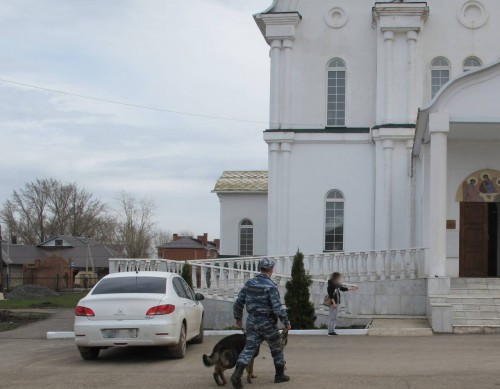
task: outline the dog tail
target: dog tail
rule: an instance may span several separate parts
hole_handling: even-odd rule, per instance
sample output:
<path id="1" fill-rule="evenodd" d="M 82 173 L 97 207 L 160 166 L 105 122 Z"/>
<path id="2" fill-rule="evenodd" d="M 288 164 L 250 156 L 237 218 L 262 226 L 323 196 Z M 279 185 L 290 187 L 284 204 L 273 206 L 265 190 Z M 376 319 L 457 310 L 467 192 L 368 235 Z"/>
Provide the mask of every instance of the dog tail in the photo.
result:
<path id="1" fill-rule="evenodd" d="M 215 365 L 217 358 L 218 357 L 214 354 L 213 354 L 209 356 L 208 357 L 205 353 L 203 356 L 203 362 L 206 367 L 209 367 Z"/>

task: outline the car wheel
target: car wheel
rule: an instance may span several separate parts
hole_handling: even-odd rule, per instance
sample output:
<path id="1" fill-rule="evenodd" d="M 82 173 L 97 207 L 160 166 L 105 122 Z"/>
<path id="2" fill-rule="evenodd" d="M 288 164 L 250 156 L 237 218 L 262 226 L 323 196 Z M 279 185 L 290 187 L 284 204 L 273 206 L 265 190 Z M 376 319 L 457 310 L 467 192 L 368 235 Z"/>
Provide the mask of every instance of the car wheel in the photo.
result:
<path id="1" fill-rule="evenodd" d="M 192 341 L 193 344 L 202 344 L 204 339 L 204 321 L 203 316 L 200 323 L 199 335 L 195 337 Z"/>
<path id="2" fill-rule="evenodd" d="M 100 348 L 96 347 L 84 347 L 78 346 L 78 349 L 83 360 L 96 360 L 98 357 L 100 352 Z"/>
<path id="3" fill-rule="evenodd" d="M 171 354 L 173 358 L 180 359 L 184 358 L 186 353 L 186 326 L 187 325 L 183 324 L 182 325 L 179 338 L 179 343 L 172 349 L 172 353 Z"/>

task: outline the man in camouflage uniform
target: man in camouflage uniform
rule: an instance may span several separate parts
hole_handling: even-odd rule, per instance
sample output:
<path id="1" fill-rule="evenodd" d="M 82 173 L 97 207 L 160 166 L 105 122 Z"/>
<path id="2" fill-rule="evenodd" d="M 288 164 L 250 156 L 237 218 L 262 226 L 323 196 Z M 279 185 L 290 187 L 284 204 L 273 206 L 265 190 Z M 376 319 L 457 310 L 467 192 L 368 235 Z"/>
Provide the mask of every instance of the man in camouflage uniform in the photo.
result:
<path id="1" fill-rule="evenodd" d="M 284 374 L 285 364 L 283 349 L 277 324 L 278 318 L 288 329 L 292 329 L 286 312 L 282 307 L 280 296 L 277 286 L 270 278 L 273 274 L 274 262 L 267 258 L 263 258 L 259 264 L 260 274 L 247 281 L 238 296 L 233 308 L 234 317 L 238 327 L 242 328 L 243 309 L 245 305 L 248 313 L 246 328 L 246 344 L 238 359 L 235 370 L 230 379 L 235 389 L 243 388 L 241 377 L 246 366 L 250 363 L 262 341 L 266 340 L 270 347 L 276 371 L 275 383 L 289 382 L 289 377 Z"/>

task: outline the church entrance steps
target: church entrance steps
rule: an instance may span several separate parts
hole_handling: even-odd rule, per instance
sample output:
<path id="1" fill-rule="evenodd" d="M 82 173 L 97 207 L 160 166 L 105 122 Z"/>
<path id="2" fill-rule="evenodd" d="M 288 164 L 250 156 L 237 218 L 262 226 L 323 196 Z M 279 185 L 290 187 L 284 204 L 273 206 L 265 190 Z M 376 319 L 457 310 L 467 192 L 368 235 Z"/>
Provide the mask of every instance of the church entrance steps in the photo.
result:
<path id="1" fill-rule="evenodd" d="M 453 325 L 453 333 L 458 334 L 500 334 L 500 326 L 484 325 Z"/>
<path id="2" fill-rule="evenodd" d="M 500 298 L 500 279 L 496 278 L 458 278 L 456 279 L 451 279 L 450 292 L 451 295 L 479 295 L 480 297 L 489 296 L 494 296 Z"/>
<path id="3" fill-rule="evenodd" d="M 368 331 L 368 336 L 432 336 L 433 332 L 427 319 L 428 318 L 404 318 L 400 316 L 399 317 L 389 318 L 375 318 L 372 322 Z"/>
<path id="4" fill-rule="evenodd" d="M 446 295 L 430 295 L 429 300 L 431 307 L 436 308 L 448 306 L 450 311 L 445 315 L 451 322 L 450 330 L 454 333 L 463 334 L 471 333 L 472 334 L 500 333 L 500 278 L 456 278 L 450 280 L 450 293 Z"/>

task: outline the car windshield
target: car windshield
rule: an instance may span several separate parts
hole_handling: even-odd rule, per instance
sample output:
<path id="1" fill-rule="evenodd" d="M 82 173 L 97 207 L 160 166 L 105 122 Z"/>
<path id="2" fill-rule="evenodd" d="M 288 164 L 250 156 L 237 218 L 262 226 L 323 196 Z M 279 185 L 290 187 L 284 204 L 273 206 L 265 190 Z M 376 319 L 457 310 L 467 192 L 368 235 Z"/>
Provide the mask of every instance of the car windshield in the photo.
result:
<path id="1" fill-rule="evenodd" d="M 137 276 L 134 277 L 105 278 L 98 283 L 92 292 L 93 295 L 106 294 L 133 293 L 141 293 L 166 294 L 166 278 L 160 277 Z"/>

